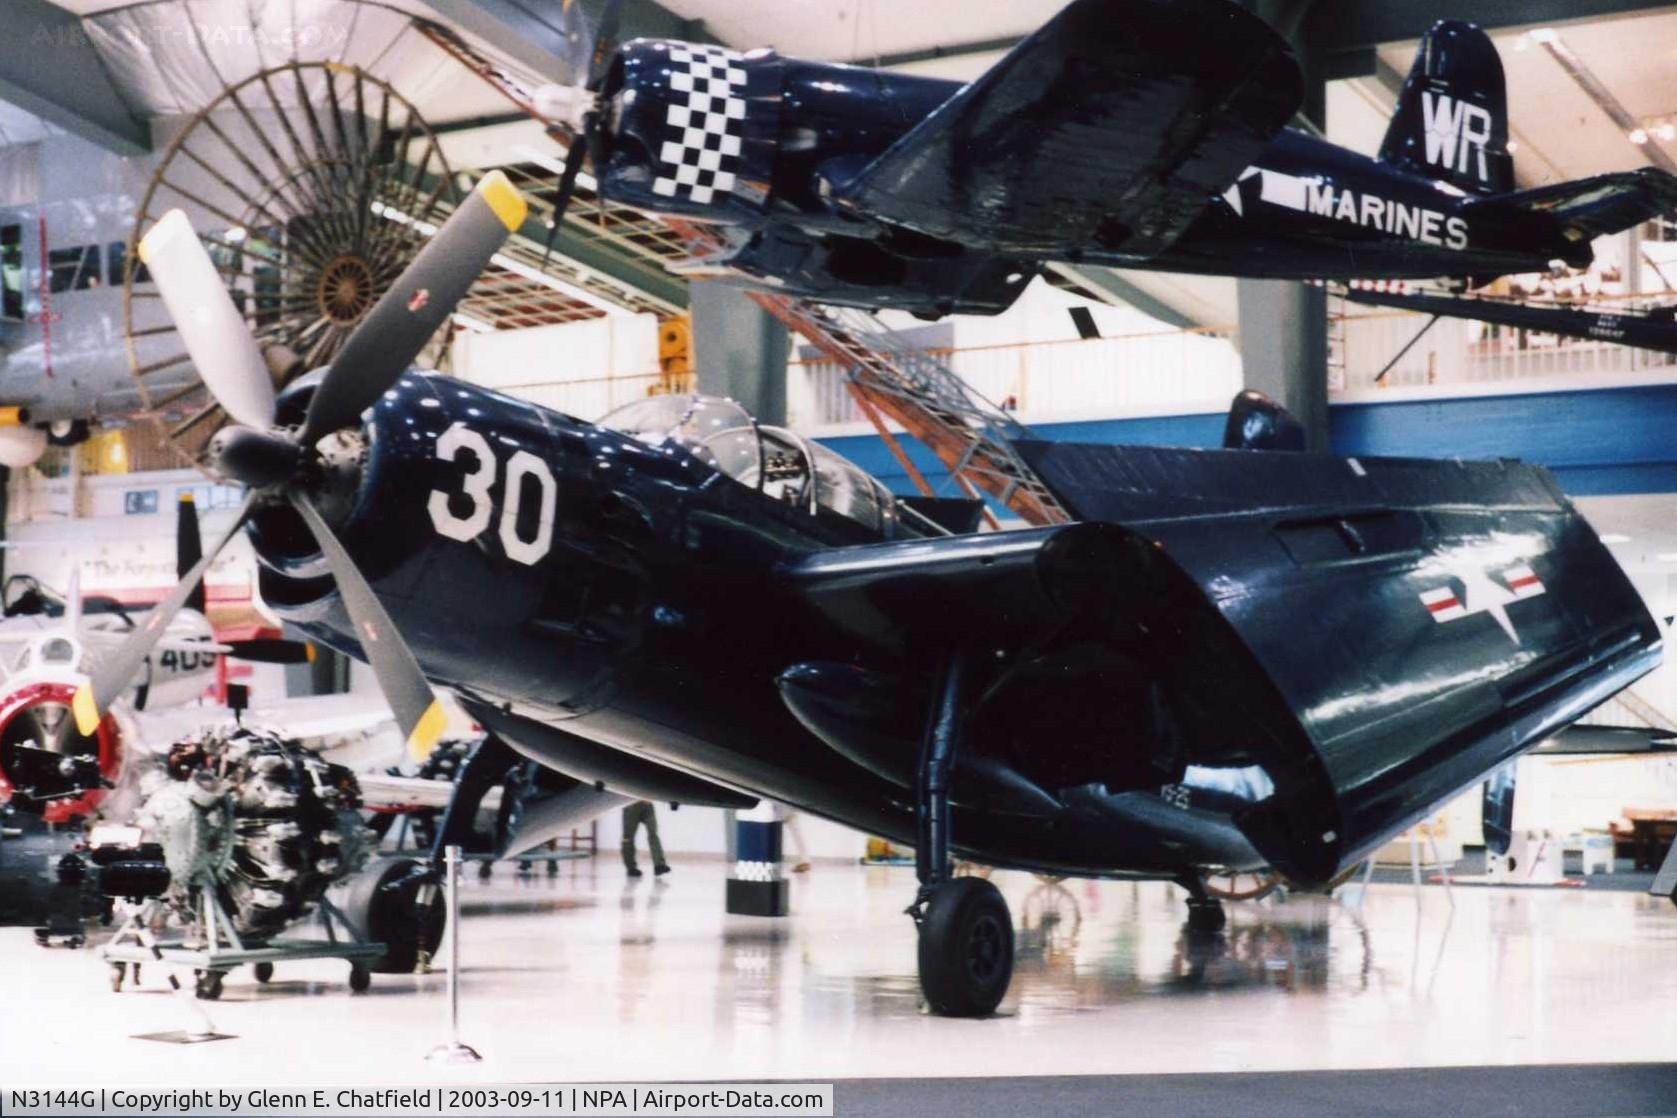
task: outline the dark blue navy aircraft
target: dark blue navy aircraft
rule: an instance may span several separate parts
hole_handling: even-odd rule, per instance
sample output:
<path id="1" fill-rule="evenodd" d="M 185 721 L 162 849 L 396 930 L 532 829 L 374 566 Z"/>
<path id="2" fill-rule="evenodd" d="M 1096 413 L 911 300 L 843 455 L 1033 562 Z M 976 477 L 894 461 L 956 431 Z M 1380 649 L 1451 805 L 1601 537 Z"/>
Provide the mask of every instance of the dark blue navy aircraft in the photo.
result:
<path id="1" fill-rule="evenodd" d="M 1469 23 L 1439 22 L 1423 40 L 1378 158 L 1370 159 L 1286 126 L 1302 104 L 1300 69 L 1280 35 L 1230 0 L 1073 0 L 1057 16 L 971 84 L 673 41 L 635 40 L 614 48 L 618 4 L 608 4 L 585 85 L 548 88 L 537 102 L 580 132 L 559 187 L 561 209 L 587 157 L 605 197 L 637 208 L 715 225 L 724 246 L 698 266 L 727 270 L 782 292 L 829 303 L 906 309 L 926 316 L 1006 310 L 1046 261 L 1265 278 L 1489 278 L 1590 262 L 1592 240 L 1677 208 L 1677 178 L 1653 168 L 1516 191 L 1502 65 L 1490 38 Z"/>
<path id="2" fill-rule="evenodd" d="M 184 216 L 162 220 L 140 248 L 211 390 L 236 420 L 210 443 L 210 466 L 250 488 L 238 521 L 74 701 L 78 721 L 96 724 L 232 533 L 249 526 L 267 602 L 314 637 L 368 660 L 412 745 L 427 749 L 442 728 L 432 684 L 446 688 L 511 749 L 549 769 L 558 792 L 743 807 L 763 796 L 916 847 L 920 982 L 938 1013 L 979 1015 L 995 1008 L 1011 976 L 1012 927 L 1005 901 L 986 880 L 951 876 L 952 851 L 988 864 L 1076 876 L 1171 878 L 1190 890 L 1190 924 L 1215 930 L 1222 914 L 1202 889 L 1205 874 L 1272 866 L 1303 887 L 1328 883 L 1406 825 L 1596 706 L 1658 663 L 1660 632 L 1612 556 L 1543 470 L 1515 463 L 1336 458 L 1290 450 L 1286 416 L 1248 402 L 1231 414 L 1228 451 L 1020 444 L 1035 468 L 1082 523 L 1008 533 L 950 532 L 833 453 L 718 400 L 656 396 L 594 424 L 410 366 L 525 208 L 503 178 L 489 177 L 364 320 L 332 365 L 273 393 L 268 367 Z"/>

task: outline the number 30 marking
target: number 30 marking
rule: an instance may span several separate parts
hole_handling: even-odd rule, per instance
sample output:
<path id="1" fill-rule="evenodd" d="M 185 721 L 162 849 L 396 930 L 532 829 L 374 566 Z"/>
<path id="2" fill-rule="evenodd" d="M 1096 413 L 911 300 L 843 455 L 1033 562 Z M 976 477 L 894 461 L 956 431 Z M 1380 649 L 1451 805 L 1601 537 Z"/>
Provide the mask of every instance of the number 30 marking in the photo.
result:
<path id="1" fill-rule="evenodd" d="M 507 557 L 526 565 L 534 565 L 544 558 L 551 548 L 557 497 L 557 484 L 547 463 L 536 455 L 520 449 L 508 461 L 498 536 Z M 476 468 L 463 475 L 462 495 L 470 502 L 468 514 L 457 517 L 450 507 L 450 495 L 438 490 L 431 491 L 427 507 L 436 531 L 445 537 L 462 542 L 472 542 L 487 529 L 493 516 L 492 490 L 496 481 L 497 461 L 485 437 L 458 421 L 440 436 L 435 449 L 439 461 L 454 462 L 462 451 L 468 451 L 476 458 Z M 524 540 L 518 534 L 518 520 L 527 477 L 535 480 L 540 491 L 538 523 L 534 539 Z"/>

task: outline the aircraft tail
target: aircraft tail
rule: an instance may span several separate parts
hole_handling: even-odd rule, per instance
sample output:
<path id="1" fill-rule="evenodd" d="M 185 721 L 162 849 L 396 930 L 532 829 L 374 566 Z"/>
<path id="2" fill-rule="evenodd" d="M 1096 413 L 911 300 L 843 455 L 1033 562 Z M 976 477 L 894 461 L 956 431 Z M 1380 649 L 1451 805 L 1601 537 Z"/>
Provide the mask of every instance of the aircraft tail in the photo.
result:
<path id="1" fill-rule="evenodd" d="M 1489 36 L 1474 24 L 1446 19 L 1435 24 L 1423 38 L 1379 154 L 1381 162 L 1449 184 L 1473 195 L 1509 194 L 1514 188 L 1513 161 L 1506 148 L 1509 140 L 1506 83 L 1501 60 Z"/>

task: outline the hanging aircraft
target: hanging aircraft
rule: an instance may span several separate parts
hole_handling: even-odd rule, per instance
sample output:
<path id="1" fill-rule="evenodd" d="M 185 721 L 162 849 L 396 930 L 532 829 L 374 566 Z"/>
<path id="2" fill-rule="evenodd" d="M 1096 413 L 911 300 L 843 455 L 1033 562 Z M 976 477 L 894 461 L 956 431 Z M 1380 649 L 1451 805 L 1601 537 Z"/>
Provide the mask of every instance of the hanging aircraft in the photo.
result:
<path id="1" fill-rule="evenodd" d="M 951 876 L 952 856 L 1061 875 L 1176 879 L 1191 893 L 1190 923 L 1216 927 L 1222 913 L 1203 891 L 1204 874 L 1268 866 L 1305 885 L 1327 883 L 1402 828 L 1594 707 L 1659 663 L 1660 631 L 1607 549 L 1543 469 L 1513 463 L 1344 458 L 1254 447 L 1287 444 L 1288 417 L 1242 405 L 1225 451 L 1023 443 L 1020 450 L 1080 522 L 1026 531 L 951 535 L 907 512 L 879 483 L 831 452 L 716 399 L 651 397 L 594 424 L 410 366 L 416 354 L 526 208 L 504 177 L 487 176 L 331 361 L 275 394 L 262 357 L 183 215 L 165 217 L 141 248 L 215 396 L 236 421 L 209 444 L 213 470 L 249 487 L 237 521 L 117 654 L 101 662 L 72 704 L 79 726 L 96 727 L 232 533 L 247 530 L 260 562 L 263 600 L 313 637 L 368 660 L 412 749 L 427 750 L 443 724 L 435 683 L 516 752 L 552 770 L 579 817 L 632 797 L 741 807 L 762 796 L 916 847 L 920 984 L 936 1012 L 979 1015 L 995 1008 L 1010 980 L 1012 924 L 1002 895 L 984 880 Z"/>
<path id="2" fill-rule="evenodd" d="M 35 205 L 0 207 L 0 465 L 16 468 L 34 463 L 49 444 L 72 445 L 88 437 L 90 416 L 119 417 L 139 410 L 122 338 L 122 288 L 129 217 L 118 194 L 91 193 L 83 197 L 45 200 Z"/>
<path id="3" fill-rule="evenodd" d="M 1590 341 L 1606 342 L 1668 354 L 1677 354 L 1677 306 L 1666 304 L 1649 308 L 1621 307 L 1614 308 L 1532 302 L 1470 295 L 1428 287 L 1399 284 L 1362 285 L 1350 283 L 1340 293 L 1346 300 L 1364 305 L 1413 311 L 1439 318 L 1459 318 Z"/>
<path id="4" fill-rule="evenodd" d="M 1591 261 L 1591 241 L 1677 208 L 1677 177 L 1652 168 L 1521 190 L 1515 189 L 1503 68 L 1491 39 L 1472 24 L 1443 20 L 1424 37 L 1378 157 L 1371 159 L 1287 126 L 1303 102 L 1300 70 L 1282 37 L 1230 0 L 1075 0 L 971 84 L 661 39 L 615 44 L 621 4 L 608 4 L 584 84 L 543 88 L 537 108 L 576 134 L 560 184 L 562 210 L 587 159 L 605 198 L 651 212 L 712 224 L 724 244 L 693 268 L 731 273 L 780 292 L 834 304 L 899 308 L 927 316 L 1000 313 L 1047 261 L 1278 279 L 1492 277 Z"/>

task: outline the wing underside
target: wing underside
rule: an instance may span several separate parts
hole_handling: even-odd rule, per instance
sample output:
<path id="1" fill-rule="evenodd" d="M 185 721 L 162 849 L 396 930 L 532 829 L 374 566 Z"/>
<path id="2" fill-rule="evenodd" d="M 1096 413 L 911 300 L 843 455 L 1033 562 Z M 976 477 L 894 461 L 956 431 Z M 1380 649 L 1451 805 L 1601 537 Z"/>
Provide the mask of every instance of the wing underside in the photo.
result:
<path id="1" fill-rule="evenodd" d="M 1285 42 L 1265 22 L 1224 0 L 1077 0 L 849 181 L 836 184 L 835 199 L 858 214 L 991 252 L 1057 256 L 1092 247 L 1145 259 L 1162 251 L 1262 152 L 1302 103 L 1301 73 Z"/>

